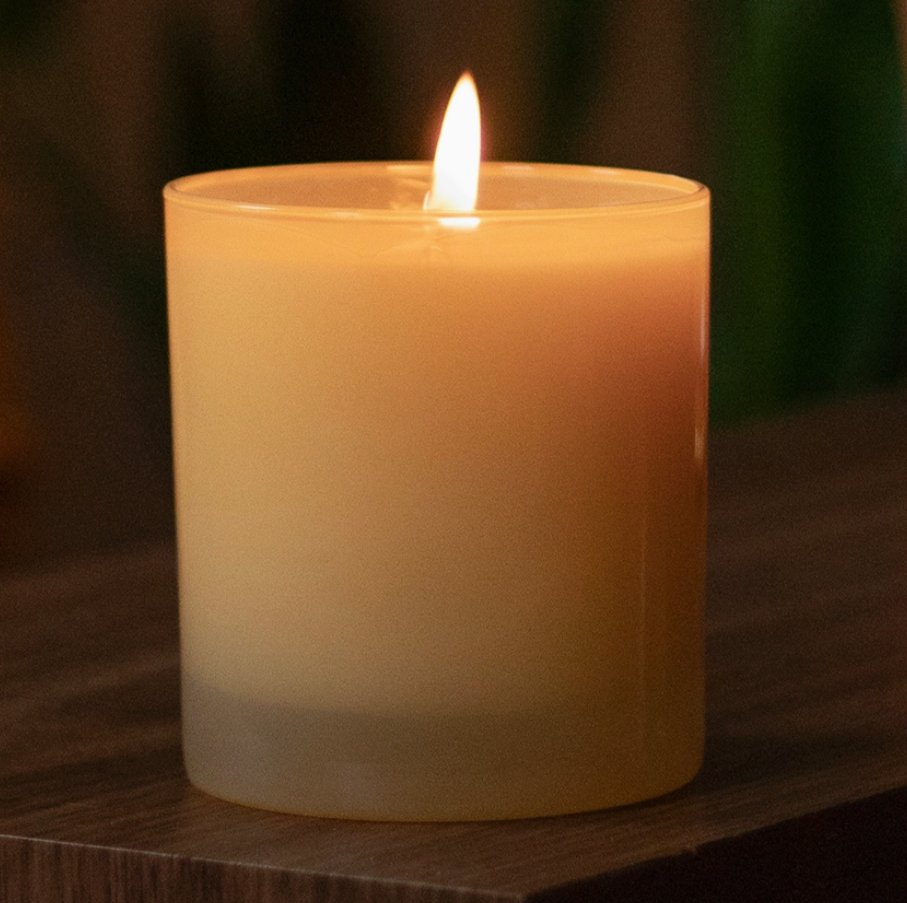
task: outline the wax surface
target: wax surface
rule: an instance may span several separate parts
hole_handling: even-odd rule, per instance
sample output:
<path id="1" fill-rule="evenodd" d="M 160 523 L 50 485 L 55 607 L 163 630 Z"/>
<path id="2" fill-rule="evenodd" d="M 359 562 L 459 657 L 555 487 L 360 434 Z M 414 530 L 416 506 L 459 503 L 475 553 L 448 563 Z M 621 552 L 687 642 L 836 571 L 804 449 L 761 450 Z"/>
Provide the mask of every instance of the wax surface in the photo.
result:
<path id="1" fill-rule="evenodd" d="M 224 187 L 208 175 L 193 199 L 189 179 L 168 195 L 167 228 L 186 746 L 190 775 L 204 789 L 242 802 L 316 814 L 387 818 L 481 818 L 547 814 L 625 803 L 671 789 L 691 778 L 701 759 L 703 710 L 702 625 L 705 553 L 708 240 L 708 193 L 682 180 L 633 174 L 563 167 L 485 167 L 485 198 L 529 209 L 492 208 L 464 225 L 408 208 L 428 169 L 338 166 L 273 170 L 258 196 L 253 171 Z M 266 209 L 276 198 L 335 207 Z M 376 207 L 344 208 L 350 195 L 371 197 Z M 594 197 L 598 207 L 575 208 L 579 197 Z"/>

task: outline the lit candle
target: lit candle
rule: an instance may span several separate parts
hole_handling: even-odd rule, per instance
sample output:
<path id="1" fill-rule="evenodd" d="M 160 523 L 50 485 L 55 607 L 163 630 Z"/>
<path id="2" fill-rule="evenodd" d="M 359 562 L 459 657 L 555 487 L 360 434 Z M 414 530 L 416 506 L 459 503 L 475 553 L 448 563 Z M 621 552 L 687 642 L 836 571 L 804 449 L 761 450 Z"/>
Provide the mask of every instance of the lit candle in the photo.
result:
<path id="1" fill-rule="evenodd" d="M 458 201 L 461 179 L 420 164 L 324 164 L 224 172 L 183 178 L 165 190 L 182 644 L 184 747 L 189 777 L 202 790 L 246 804 L 307 814 L 380 819 L 484 819 L 567 813 L 635 802 L 679 787 L 697 772 L 702 753 L 709 203 L 707 189 L 681 177 L 571 166 L 484 164 L 478 174 L 478 128 L 470 160 L 479 182 L 479 200 Z"/>

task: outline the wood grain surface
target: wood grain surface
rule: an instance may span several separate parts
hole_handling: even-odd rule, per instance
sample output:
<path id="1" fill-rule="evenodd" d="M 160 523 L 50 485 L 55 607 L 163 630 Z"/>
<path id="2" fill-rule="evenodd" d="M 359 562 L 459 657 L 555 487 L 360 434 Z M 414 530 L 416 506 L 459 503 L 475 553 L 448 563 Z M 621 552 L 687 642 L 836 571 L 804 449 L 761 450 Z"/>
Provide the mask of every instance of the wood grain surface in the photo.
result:
<path id="1" fill-rule="evenodd" d="M 488 901 L 907 899 L 907 490 L 907 393 L 900 390 L 722 433 L 712 437 L 708 648 L 708 736 L 705 768 L 691 785 L 667 797 L 628 808 L 561 818 L 478 824 L 388 824 L 301 818 L 239 807 L 206 796 L 187 784 L 180 759 L 176 585 L 173 548 L 155 546 L 59 564 L 43 573 L 7 574 L 0 581 L 0 901 L 247 901 L 330 901 L 336 903 Z"/>

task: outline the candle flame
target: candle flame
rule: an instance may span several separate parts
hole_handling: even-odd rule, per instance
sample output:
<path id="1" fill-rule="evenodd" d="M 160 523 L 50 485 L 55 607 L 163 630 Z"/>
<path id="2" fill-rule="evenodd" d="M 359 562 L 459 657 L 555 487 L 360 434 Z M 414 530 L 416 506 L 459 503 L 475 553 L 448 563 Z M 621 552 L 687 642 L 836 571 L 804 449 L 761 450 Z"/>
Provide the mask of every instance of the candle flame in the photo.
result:
<path id="1" fill-rule="evenodd" d="M 426 196 L 424 206 L 426 210 L 461 211 L 474 211 L 478 190 L 479 167 L 481 152 L 481 134 L 479 102 L 475 84 L 470 72 L 462 75 L 452 93 L 443 121 L 433 166 L 431 189 Z"/>

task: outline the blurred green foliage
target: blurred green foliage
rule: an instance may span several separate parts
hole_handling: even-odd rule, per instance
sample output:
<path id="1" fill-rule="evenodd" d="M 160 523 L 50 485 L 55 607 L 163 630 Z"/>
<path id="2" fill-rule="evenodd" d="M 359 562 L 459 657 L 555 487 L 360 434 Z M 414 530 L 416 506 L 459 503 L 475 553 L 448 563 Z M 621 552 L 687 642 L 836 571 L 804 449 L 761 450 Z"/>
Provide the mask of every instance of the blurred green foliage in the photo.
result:
<path id="1" fill-rule="evenodd" d="M 904 377 L 907 360 L 907 219 L 907 127 L 894 13 L 887 0 L 713 0 L 715 19 L 717 145 L 714 178 L 714 291 L 712 341 L 712 411 L 717 421 L 767 413 L 823 395 L 847 393 Z"/>

